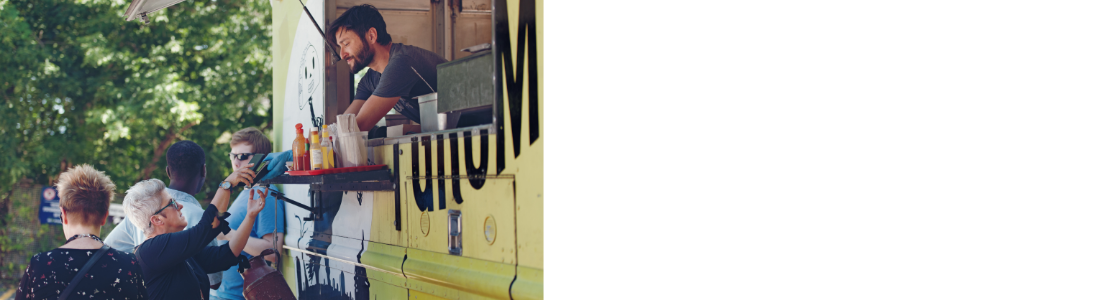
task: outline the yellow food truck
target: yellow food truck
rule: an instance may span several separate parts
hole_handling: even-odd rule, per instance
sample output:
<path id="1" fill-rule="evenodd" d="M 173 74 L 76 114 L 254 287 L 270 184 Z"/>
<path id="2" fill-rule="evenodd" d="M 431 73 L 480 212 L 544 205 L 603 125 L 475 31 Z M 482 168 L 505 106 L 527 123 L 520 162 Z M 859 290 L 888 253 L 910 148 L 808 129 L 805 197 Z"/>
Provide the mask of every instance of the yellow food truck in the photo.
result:
<path id="1" fill-rule="evenodd" d="M 388 127 L 387 137 L 368 139 L 366 134 L 336 139 L 339 144 L 355 142 L 375 170 L 307 176 L 280 176 L 267 183 L 278 184 L 287 204 L 285 239 L 277 242 L 282 258 L 277 266 L 298 299 L 542 299 L 543 292 L 543 182 L 542 19 L 542 0 L 272 0 L 274 151 L 290 150 L 297 123 L 309 128 L 332 123 L 349 107 L 357 81 L 320 32 L 349 8 L 367 3 L 379 8 L 394 42 L 430 50 L 449 61 L 438 66 L 438 92 L 419 98 L 422 124 L 414 124 L 393 114 L 377 124 Z M 178 4 L 183 0 L 134 0 L 125 14 L 128 20 L 147 20 L 147 14 Z M 456 120 L 464 113 L 492 113 L 491 122 L 458 128 Z"/>

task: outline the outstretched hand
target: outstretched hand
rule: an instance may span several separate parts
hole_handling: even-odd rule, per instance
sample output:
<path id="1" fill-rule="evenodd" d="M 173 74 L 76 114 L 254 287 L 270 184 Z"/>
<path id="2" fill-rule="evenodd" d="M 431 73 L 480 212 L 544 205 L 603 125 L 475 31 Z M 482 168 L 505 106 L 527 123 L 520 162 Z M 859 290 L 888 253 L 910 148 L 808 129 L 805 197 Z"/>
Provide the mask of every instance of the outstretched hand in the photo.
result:
<path id="1" fill-rule="evenodd" d="M 256 187 L 251 189 L 250 190 L 249 200 L 247 208 L 247 215 L 254 217 L 260 212 L 264 209 L 266 202 L 266 198 L 268 193 L 267 188 Z"/>

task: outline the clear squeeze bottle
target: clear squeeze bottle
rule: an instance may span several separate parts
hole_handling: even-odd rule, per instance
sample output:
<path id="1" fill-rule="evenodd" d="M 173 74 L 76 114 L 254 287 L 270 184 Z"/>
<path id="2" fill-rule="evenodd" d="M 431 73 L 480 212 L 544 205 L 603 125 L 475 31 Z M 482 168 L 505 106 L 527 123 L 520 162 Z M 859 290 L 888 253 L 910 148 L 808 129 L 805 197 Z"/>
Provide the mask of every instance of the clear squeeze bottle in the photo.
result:
<path id="1" fill-rule="evenodd" d="M 333 158 L 332 143 L 331 143 L 328 130 L 327 125 L 323 125 L 321 133 L 321 146 L 323 158 L 322 169 L 329 169 L 333 168 Z"/>
<path id="2" fill-rule="evenodd" d="M 331 164 L 333 168 L 339 168 L 344 167 L 342 161 L 335 158 L 341 155 L 336 141 L 336 136 L 338 132 L 335 127 L 330 128 L 328 133 L 330 144 L 331 144 L 330 151 L 332 153 L 331 158 Z"/>

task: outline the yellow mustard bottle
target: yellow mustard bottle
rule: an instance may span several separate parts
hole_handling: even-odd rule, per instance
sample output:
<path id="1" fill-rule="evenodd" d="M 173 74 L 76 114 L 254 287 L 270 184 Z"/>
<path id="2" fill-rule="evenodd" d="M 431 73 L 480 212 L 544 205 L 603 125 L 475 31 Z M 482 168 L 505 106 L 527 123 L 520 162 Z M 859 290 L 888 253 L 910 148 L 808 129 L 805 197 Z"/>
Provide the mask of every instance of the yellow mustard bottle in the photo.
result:
<path id="1" fill-rule="evenodd" d="M 317 128 L 311 128 L 310 139 L 310 150 L 311 170 L 321 170 L 322 168 L 324 158 L 318 135 Z"/>

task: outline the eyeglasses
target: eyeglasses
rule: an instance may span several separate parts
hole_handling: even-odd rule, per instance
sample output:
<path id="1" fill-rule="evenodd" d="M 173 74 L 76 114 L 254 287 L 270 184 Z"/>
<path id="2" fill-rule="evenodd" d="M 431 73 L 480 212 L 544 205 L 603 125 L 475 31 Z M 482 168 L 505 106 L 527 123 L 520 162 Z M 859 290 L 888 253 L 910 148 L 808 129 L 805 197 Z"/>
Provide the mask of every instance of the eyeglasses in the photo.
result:
<path id="1" fill-rule="evenodd" d="M 157 215 L 160 213 L 164 210 L 170 207 L 174 207 L 178 210 L 182 208 L 181 207 L 174 199 L 170 199 L 169 203 L 164 207 L 158 210 L 153 214 L 150 216 Z M 149 227 L 153 227 L 150 219 Z"/>
<path id="2" fill-rule="evenodd" d="M 250 159 L 255 153 L 230 153 L 230 157 L 240 161 L 242 161 Z"/>

